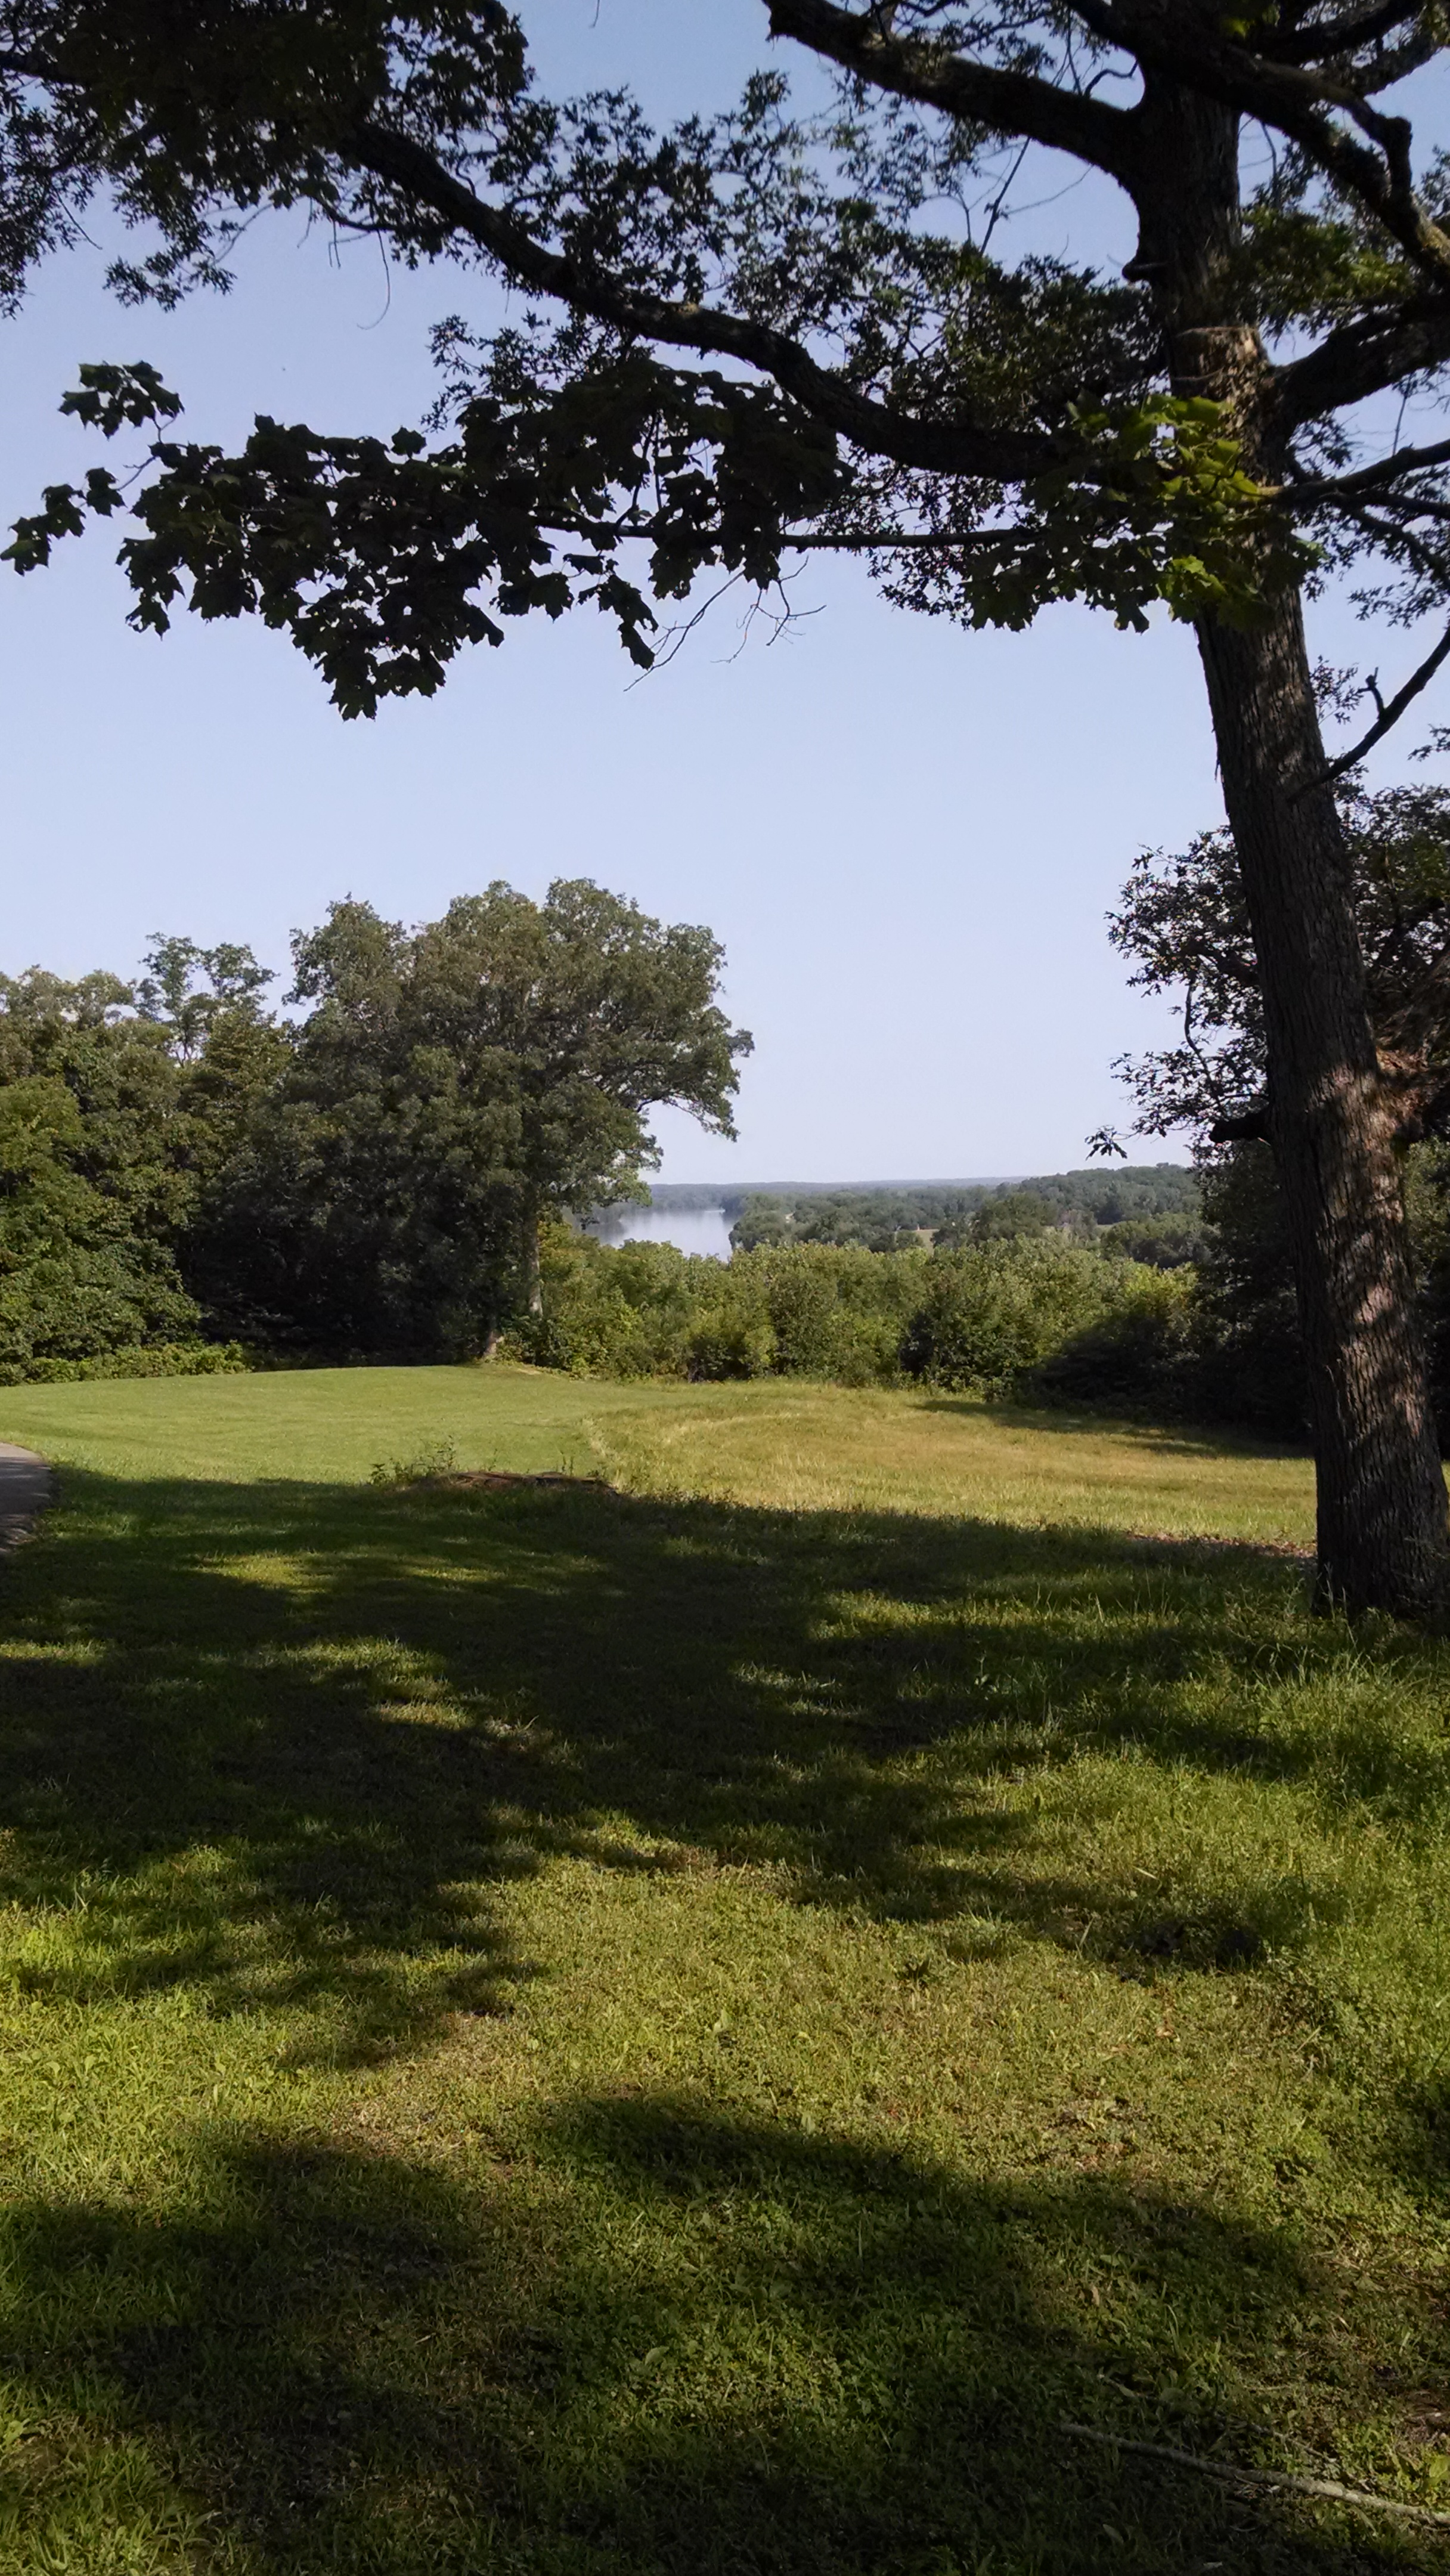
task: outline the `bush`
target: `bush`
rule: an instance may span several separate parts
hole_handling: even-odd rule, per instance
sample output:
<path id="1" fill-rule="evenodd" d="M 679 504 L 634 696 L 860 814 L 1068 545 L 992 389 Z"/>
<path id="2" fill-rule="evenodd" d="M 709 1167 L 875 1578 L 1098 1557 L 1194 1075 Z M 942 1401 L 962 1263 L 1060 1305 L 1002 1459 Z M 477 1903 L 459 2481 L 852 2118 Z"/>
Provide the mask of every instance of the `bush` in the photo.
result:
<path id="1" fill-rule="evenodd" d="M 253 1357 L 243 1344 L 193 1342 L 118 1349 L 81 1359 L 46 1357 L 0 1362 L 0 1384 L 40 1383 L 50 1384 L 102 1379 L 165 1378 L 248 1372 L 254 1365 Z"/>
<path id="2" fill-rule="evenodd" d="M 924 1249 L 891 1255 L 825 1246 L 765 1247 L 736 1255 L 728 1265 L 656 1243 L 607 1247 L 563 1227 L 548 1229 L 542 1249 L 543 1315 L 515 1327 L 501 1347 L 505 1354 L 578 1373 L 621 1377 L 672 1376 L 700 1380 L 755 1378 L 774 1374 L 824 1378 L 855 1385 L 892 1383 L 898 1377 L 900 1342 L 931 1264 Z"/>
<path id="3" fill-rule="evenodd" d="M 1131 1303 L 1145 1274 L 1136 1265 L 1104 1261 L 1096 1252 L 1053 1235 L 989 1243 L 931 1258 L 924 1297 L 906 1329 L 901 1348 L 902 1366 L 926 1384 L 963 1391 L 1003 1393 L 1019 1388 L 1068 1342 Z"/>
<path id="4" fill-rule="evenodd" d="M 686 1256 L 667 1244 L 631 1243 L 612 1249 L 561 1224 L 544 1227 L 541 1242 L 542 1314 L 520 1320 L 500 1343 L 501 1354 L 577 1374 L 632 1378 L 689 1373 L 684 1364 L 685 1347 L 708 1282 L 726 1275 L 718 1263 Z"/>
<path id="5" fill-rule="evenodd" d="M 697 1382 L 755 1378 L 772 1373 L 778 1362 L 778 1342 L 768 1317 L 731 1309 L 726 1301 L 708 1310 L 690 1327 L 685 1344 L 686 1375 Z"/>
<path id="6" fill-rule="evenodd" d="M 1198 1411 L 1202 1376 L 1202 1337 L 1194 1274 L 1182 1268 L 1157 1270 L 1131 1265 L 1132 1277 L 1121 1277 L 1122 1301 L 1111 1312 L 1071 1336 L 1034 1371 L 1032 1389 L 1050 1401 L 1174 1415 Z"/>

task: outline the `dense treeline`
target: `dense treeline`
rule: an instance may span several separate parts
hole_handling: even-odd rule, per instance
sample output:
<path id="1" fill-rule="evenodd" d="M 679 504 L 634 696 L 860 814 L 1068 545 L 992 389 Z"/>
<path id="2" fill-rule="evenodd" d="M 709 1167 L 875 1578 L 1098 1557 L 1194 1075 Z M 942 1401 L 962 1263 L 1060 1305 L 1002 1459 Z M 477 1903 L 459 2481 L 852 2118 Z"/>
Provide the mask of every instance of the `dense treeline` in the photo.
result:
<path id="1" fill-rule="evenodd" d="M 728 1265 L 641 1243 L 607 1249 L 579 1230 L 589 1209 L 642 1198 L 653 1152 L 646 1113 L 670 1099 L 727 1134 L 738 1059 L 750 1045 L 718 1008 L 719 949 L 705 930 L 666 927 L 583 881 L 556 885 L 539 906 L 499 884 L 411 932 L 350 901 L 294 943 L 295 983 L 282 1012 L 268 1002 L 271 978 L 244 947 L 157 939 L 135 984 L 98 972 L 71 983 L 37 969 L 0 982 L 0 1377 L 152 1372 L 319 1360 L 472 1358 L 498 1346 L 547 1366 L 620 1374 L 720 1378 L 799 1373 L 863 1386 L 907 1381 L 1228 1422 L 1297 1438 L 1308 1412 L 1283 1208 L 1266 1148 L 1250 1141 L 1179 1164 L 1078 1171 L 996 1186 L 754 1194 L 742 1205 Z M 1408 1161 L 1423 1306 L 1444 1418 L 1450 1420 L 1450 1154 L 1430 1142 Z"/>
<path id="2" fill-rule="evenodd" d="M 727 1264 L 655 1243 L 632 1242 L 612 1249 L 565 1227 L 551 1231 L 544 1251 L 542 1313 L 516 1330 L 506 1346 L 517 1356 L 573 1371 L 627 1376 L 677 1375 L 698 1380 L 804 1375 L 860 1386 L 916 1379 L 945 1388 L 1000 1394 L 1047 1386 L 1052 1363 L 1095 1333 L 1117 1347 L 1168 1352 L 1181 1341 L 1186 1279 L 1099 1252 L 1052 1230 L 935 1253 L 922 1244 L 885 1252 L 823 1244 L 764 1246 L 736 1253 Z"/>
<path id="3" fill-rule="evenodd" d="M 268 1356 L 467 1358 L 487 1350 L 506 1321 L 538 1306 L 540 1227 L 552 1216 L 643 1193 L 642 1173 L 655 1157 L 646 1112 L 670 1101 L 724 1135 L 747 1035 L 730 1027 L 715 1000 L 722 954 L 707 930 L 656 923 L 630 904 L 582 880 L 557 882 L 538 906 L 500 883 L 411 932 L 351 900 L 294 943 L 296 1017 L 278 1018 L 264 1003 L 271 977 L 245 949 L 158 938 L 136 985 L 99 973 L 70 984 L 39 970 L 0 982 L 0 1371 L 9 1376 L 214 1365 L 231 1344 Z"/>
<path id="4" fill-rule="evenodd" d="M 1120 1170 L 1089 1169 L 1000 1184 L 916 1185 L 895 1188 L 751 1192 L 735 1210 L 730 1242 L 739 1251 L 794 1242 L 890 1250 L 927 1236 L 940 1248 L 1009 1236 L 1058 1223 L 1082 1230 L 1121 1223 L 1196 1218 L 1199 1208 L 1198 1183 L 1191 1167 L 1168 1163 Z"/>
<path id="5" fill-rule="evenodd" d="M 511 1334 L 506 1348 L 544 1365 L 627 1377 L 663 1374 L 702 1379 L 802 1374 L 858 1385 L 913 1382 L 998 1396 L 1016 1395 L 1304 1438 L 1308 1420 L 1304 1365 L 1281 1201 L 1266 1148 L 1247 1145 L 1206 1166 L 1199 1177 L 1203 1211 L 1078 1229 L 1040 1220 L 1019 1191 L 991 1198 L 976 1234 L 932 1246 L 917 1237 L 877 1251 L 862 1243 L 764 1241 L 736 1251 L 728 1264 L 640 1241 L 611 1248 L 565 1228 L 550 1234 L 543 1262 L 543 1313 Z M 1442 1424 L 1450 1432 L 1450 1154 L 1436 1144 L 1412 1152 L 1407 1175 L 1425 1324 L 1436 1362 Z"/>
<path id="6" fill-rule="evenodd" d="M 202 1355 L 203 1312 L 183 1277 L 180 1253 L 210 1171 L 224 1155 L 233 1108 L 211 1070 L 203 1077 L 184 1040 L 161 1024 L 151 1005 L 153 978 L 138 991 L 101 972 L 72 983 L 36 969 L 18 978 L 0 978 L 0 1376 L 70 1374 L 96 1364 L 181 1365 Z M 224 993 L 213 998 L 235 1007 L 239 1039 L 252 1036 L 253 1003 Z M 227 958 L 218 967 L 225 988 Z"/>

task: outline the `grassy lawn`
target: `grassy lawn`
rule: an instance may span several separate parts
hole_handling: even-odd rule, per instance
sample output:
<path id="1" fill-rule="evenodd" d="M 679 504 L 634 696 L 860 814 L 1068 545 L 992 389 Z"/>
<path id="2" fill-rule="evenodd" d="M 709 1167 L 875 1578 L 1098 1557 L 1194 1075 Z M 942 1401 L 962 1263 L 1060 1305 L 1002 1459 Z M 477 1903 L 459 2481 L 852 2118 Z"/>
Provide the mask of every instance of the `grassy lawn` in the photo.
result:
<path id="1" fill-rule="evenodd" d="M 497 1370 L 347 1372 L 4 1391 L 0 1432 L 61 1462 L 60 1506 L 0 1572 L 0 2038 L 0 2569 L 4 2576 L 753 2576 L 1057 2576 L 1080 2570 L 1354 2571 L 1444 2566 L 1446 2532 L 1280 2491 L 1249 2495 L 1062 2430 L 1071 2424 L 1450 2507 L 1446 2286 L 1450 2055 L 1450 1649 L 1309 1620 L 1299 1559 L 1313 1513 L 1303 1461 L 1191 1440 L 806 1387 L 623 1388 Z M 378 1488 L 369 1469 L 446 1443 L 463 1464 L 604 1471 L 611 1490 Z"/>

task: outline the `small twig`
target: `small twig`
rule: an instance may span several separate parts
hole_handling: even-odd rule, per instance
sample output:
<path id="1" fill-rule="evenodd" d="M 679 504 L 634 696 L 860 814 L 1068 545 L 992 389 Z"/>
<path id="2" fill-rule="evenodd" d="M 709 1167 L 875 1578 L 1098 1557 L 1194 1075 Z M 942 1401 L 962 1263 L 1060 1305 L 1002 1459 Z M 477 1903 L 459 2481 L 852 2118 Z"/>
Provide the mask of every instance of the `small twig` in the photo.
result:
<path id="1" fill-rule="evenodd" d="M 1161 2459 L 1188 2468 L 1220 2483 L 1262 2491 L 1285 2490 L 1343 2503 L 1360 2510 L 1389 2513 L 1437 2527 L 1450 2528 L 1450 2513 L 1346 2487 L 1341 2482 L 1308 2478 L 1287 2473 L 1255 2471 L 1216 2462 L 1175 2447 L 1124 2437 L 1102 2429 L 1060 2420 L 1057 2430 L 1114 2450 Z"/>

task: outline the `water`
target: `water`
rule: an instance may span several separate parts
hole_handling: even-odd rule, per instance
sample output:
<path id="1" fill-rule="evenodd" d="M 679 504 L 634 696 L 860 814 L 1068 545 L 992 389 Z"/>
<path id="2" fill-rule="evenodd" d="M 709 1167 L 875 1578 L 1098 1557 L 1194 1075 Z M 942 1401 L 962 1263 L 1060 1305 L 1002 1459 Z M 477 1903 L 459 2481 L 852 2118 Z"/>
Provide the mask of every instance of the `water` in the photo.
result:
<path id="1" fill-rule="evenodd" d="M 630 1240 L 671 1243 L 688 1254 L 703 1255 L 723 1261 L 730 1259 L 729 1224 L 722 1206 L 691 1210 L 637 1207 L 613 1209 L 591 1229 L 604 1242 L 613 1245 Z"/>

